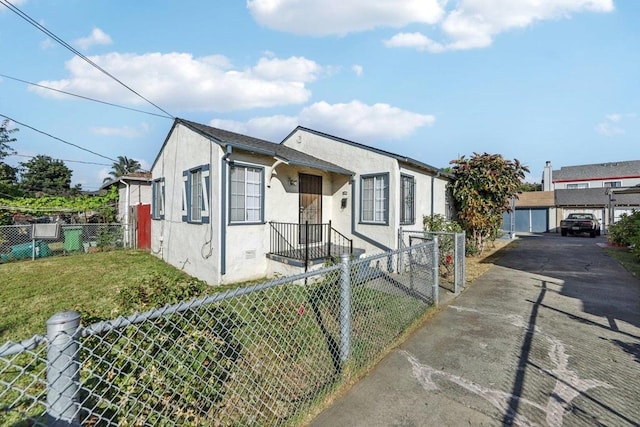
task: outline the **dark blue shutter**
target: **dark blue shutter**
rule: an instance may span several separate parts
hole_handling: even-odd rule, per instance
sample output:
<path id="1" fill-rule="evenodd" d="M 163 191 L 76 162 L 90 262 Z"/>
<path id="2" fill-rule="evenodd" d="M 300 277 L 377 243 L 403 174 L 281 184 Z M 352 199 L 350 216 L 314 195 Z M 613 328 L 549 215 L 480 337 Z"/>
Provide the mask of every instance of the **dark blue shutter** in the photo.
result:
<path id="1" fill-rule="evenodd" d="M 190 209 L 189 210 L 190 198 L 190 175 L 188 170 L 183 172 L 183 180 L 184 192 L 185 196 L 182 199 L 182 212 L 183 210 L 182 221 L 184 222 L 188 222 Z M 184 177 L 188 178 L 185 181 Z"/>

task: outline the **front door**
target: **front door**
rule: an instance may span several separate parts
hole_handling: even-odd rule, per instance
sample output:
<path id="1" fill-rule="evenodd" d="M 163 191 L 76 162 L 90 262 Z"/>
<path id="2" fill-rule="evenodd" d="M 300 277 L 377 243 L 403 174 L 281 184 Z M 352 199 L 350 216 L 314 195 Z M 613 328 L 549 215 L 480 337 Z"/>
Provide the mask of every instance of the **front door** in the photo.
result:
<path id="1" fill-rule="evenodd" d="M 322 241 L 322 177 L 313 175 L 303 174 L 299 174 L 299 210 L 300 238 L 300 243 L 312 243 Z"/>

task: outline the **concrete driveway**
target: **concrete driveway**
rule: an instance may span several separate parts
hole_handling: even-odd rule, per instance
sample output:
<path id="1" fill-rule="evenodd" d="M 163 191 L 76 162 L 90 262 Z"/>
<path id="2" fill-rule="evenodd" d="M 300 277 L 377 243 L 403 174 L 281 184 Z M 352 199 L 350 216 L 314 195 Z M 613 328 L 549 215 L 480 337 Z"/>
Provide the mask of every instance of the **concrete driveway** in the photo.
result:
<path id="1" fill-rule="evenodd" d="M 520 237 L 504 250 L 487 273 L 478 279 L 400 347 L 394 350 L 366 377 L 313 421 L 312 426 L 426 426 L 493 425 L 550 426 L 640 426 L 640 281 L 625 270 L 598 245 L 605 243 L 605 238 L 545 236 Z"/>

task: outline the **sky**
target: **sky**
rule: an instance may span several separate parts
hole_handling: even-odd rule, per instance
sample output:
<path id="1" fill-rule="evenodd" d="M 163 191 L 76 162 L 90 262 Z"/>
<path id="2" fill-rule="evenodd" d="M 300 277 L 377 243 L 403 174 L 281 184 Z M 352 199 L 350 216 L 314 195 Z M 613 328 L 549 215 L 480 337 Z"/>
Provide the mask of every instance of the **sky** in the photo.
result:
<path id="1" fill-rule="evenodd" d="M 118 155 L 135 159 L 150 169 L 172 125 L 174 116 L 279 143 L 298 125 L 406 156 L 443 169 L 457 158 L 485 152 L 519 160 L 531 170 L 525 181 L 539 183 L 546 160 L 556 169 L 565 166 L 640 159 L 640 1 L 632 0 L 223 0 L 211 2 L 188 0 L 0 0 L 0 115 L 13 119 L 18 154 L 5 159 L 14 166 L 38 154 L 62 160 L 73 171 L 72 182 L 92 191 L 99 188 Z M 108 73 L 110 77 L 64 47 L 65 43 Z"/>

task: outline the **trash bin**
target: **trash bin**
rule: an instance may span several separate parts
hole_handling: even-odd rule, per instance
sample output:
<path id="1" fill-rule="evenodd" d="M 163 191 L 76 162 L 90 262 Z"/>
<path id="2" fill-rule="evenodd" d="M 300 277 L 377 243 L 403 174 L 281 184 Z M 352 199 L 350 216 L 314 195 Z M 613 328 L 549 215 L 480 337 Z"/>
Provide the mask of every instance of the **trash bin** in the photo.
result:
<path id="1" fill-rule="evenodd" d="M 35 244 L 35 254 L 33 248 L 33 244 L 32 242 L 11 246 L 11 254 L 3 255 L 1 259 L 5 261 L 13 259 L 25 259 L 34 257 L 39 258 L 51 256 L 53 253 L 46 242 L 41 241 L 37 241 Z"/>
<path id="2" fill-rule="evenodd" d="M 71 252 L 78 251 L 82 249 L 82 227 L 68 227 L 63 229 L 64 241 L 63 247 L 65 252 Z"/>

